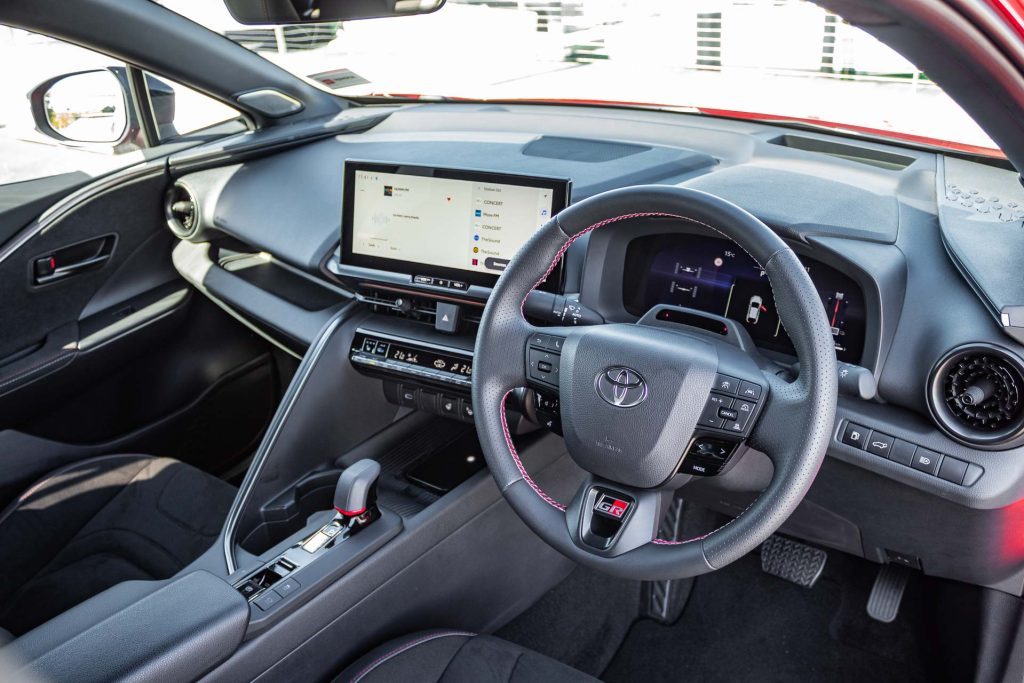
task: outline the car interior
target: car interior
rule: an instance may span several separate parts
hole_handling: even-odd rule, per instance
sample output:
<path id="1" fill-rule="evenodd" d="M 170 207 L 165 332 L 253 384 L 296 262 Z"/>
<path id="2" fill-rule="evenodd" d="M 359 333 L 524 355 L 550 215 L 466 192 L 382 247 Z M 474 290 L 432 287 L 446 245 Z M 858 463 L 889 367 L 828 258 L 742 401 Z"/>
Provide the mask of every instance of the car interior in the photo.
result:
<path id="1" fill-rule="evenodd" d="M 150 0 L 16 1 L 0 4 L 0 24 L 85 47 L 128 64 L 117 74 L 129 109 L 120 144 L 143 149 L 140 161 L 94 178 L 66 176 L 0 185 L 0 674 L 11 681 L 806 681 L 1024 681 L 1024 187 L 1024 8 L 1009 0 L 824 0 L 820 4 L 924 69 L 998 146 L 992 150 L 796 121 L 616 103 L 384 96 L 345 98 Z M 228 2 L 235 21 L 257 25 L 447 12 L 443 2 Z M 183 84 L 234 109 L 233 120 L 193 135 L 179 135 L 167 94 L 150 75 Z M 52 78 L 23 101 L 40 131 L 64 145 L 77 133 L 53 112 Z"/>

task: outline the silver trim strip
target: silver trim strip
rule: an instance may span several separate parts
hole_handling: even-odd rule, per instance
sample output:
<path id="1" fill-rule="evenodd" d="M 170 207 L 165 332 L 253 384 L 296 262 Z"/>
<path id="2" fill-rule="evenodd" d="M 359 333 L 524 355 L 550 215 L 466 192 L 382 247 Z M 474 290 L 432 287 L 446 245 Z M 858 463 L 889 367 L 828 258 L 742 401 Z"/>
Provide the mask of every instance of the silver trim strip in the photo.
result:
<path id="1" fill-rule="evenodd" d="M 276 443 L 282 429 L 306 383 L 333 335 L 341 323 L 348 317 L 351 307 L 346 306 L 332 317 L 325 325 L 303 358 L 279 408 L 275 413 L 266 435 L 262 440 L 231 507 L 223 529 L 222 540 L 224 556 L 229 575 L 237 571 L 234 554 L 235 536 L 240 515 L 247 503 L 262 469 Z"/>

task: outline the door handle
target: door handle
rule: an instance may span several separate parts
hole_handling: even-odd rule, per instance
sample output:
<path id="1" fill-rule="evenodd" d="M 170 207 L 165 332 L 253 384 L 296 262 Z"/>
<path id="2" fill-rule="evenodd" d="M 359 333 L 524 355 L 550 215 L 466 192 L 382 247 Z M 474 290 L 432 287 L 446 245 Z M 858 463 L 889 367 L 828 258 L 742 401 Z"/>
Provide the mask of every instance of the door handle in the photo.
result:
<path id="1" fill-rule="evenodd" d="M 81 273 L 101 268 L 112 256 L 116 242 L 116 236 L 112 234 L 64 247 L 45 255 L 34 258 L 31 263 L 32 281 L 34 285 L 44 285 L 59 281 Z"/>

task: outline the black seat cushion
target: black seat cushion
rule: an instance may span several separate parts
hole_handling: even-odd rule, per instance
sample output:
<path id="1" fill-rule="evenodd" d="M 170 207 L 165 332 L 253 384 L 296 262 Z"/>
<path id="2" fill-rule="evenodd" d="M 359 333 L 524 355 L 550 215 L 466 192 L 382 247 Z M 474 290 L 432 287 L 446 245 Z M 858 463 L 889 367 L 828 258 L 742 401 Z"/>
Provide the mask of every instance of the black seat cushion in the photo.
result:
<path id="1" fill-rule="evenodd" d="M 336 679 L 335 683 L 375 683 L 401 681 L 460 683 L 464 682 L 483 683 L 593 683 L 596 679 L 555 660 L 496 638 L 457 631 L 430 631 L 412 635 L 392 641 L 372 651 L 351 665 Z"/>
<path id="2" fill-rule="evenodd" d="M 176 460 L 140 455 L 113 455 L 85 460 L 55 471 L 35 484 L 0 513 L 0 555 L 3 559 L 4 582 L 0 582 L 0 627 L 18 636 L 81 602 L 121 582 L 134 579 L 151 580 L 169 578 L 205 551 L 217 537 L 235 494 L 235 488 L 213 476 Z"/>

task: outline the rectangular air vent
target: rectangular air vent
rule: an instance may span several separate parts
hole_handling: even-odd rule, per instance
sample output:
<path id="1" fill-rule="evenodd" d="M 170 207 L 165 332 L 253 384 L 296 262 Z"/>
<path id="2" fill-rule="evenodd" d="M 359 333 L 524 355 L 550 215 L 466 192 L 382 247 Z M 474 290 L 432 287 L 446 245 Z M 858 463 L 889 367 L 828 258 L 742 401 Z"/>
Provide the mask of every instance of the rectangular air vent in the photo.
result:
<path id="1" fill-rule="evenodd" d="M 784 134 L 767 141 L 771 144 L 809 152 L 824 154 L 888 170 L 901 170 L 909 166 L 915 161 L 914 157 L 858 146 L 796 135 Z"/>

